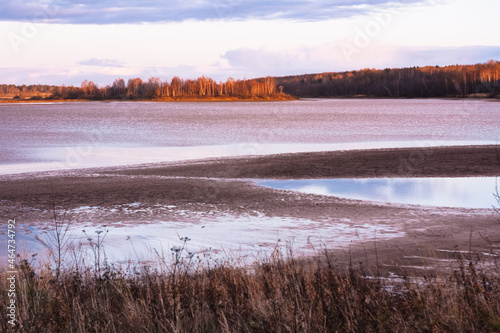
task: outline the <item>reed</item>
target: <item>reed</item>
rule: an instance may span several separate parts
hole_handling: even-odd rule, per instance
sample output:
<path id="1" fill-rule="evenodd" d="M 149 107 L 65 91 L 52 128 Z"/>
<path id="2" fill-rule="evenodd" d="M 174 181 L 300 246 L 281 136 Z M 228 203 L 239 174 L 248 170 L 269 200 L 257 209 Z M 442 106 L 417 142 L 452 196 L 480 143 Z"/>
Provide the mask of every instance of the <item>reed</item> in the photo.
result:
<path id="1" fill-rule="evenodd" d="M 500 332 L 500 276 L 498 266 L 474 263 L 466 258 L 459 259 L 454 269 L 434 269 L 432 275 L 416 278 L 404 277 L 394 280 L 378 277 L 369 277 L 367 272 L 347 267 L 339 267 L 336 260 L 327 252 L 320 256 L 299 260 L 289 252 L 286 256 L 278 252 L 249 266 L 236 266 L 223 261 L 213 262 L 196 261 L 188 256 L 182 257 L 182 248 L 173 247 L 174 261 L 157 260 L 155 264 L 116 267 L 108 265 L 86 266 L 76 263 L 68 268 L 38 265 L 36 269 L 25 259 L 19 264 L 16 294 L 17 302 L 17 324 L 14 328 L 2 319 L 1 332 Z M 0 274 L 0 299 L 7 299 L 7 287 L 6 272 Z M 0 302 L 0 313 L 6 313 L 6 303 Z"/>

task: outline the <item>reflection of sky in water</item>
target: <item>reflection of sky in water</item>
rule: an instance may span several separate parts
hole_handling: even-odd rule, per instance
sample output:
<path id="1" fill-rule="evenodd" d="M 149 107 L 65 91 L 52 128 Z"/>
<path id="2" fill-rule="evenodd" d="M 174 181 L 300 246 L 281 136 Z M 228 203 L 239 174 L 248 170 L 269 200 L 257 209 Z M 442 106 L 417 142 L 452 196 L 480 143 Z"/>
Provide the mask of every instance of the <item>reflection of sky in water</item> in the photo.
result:
<path id="1" fill-rule="evenodd" d="M 327 244 L 329 248 L 338 248 L 347 246 L 355 241 L 399 237 L 405 234 L 396 226 L 384 223 L 357 223 L 344 218 L 328 218 L 318 221 L 285 217 L 269 217 L 254 211 L 254 215 L 205 217 L 197 221 L 162 221 L 133 225 L 123 225 L 119 223 L 105 226 L 97 226 L 90 223 L 81 223 L 69 226 L 68 240 L 76 250 L 67 253 L 66 259 L 69 264 L 73 263 L 76 256 L 90 265 L 95 261 L 93 251 L 87 237 L 91 237 L 94 245 L 97 241 L 97 231 L 104 231 L 99 235 L 106 238 L 102 241 L 105 257 L 112 263 L 125 263 L 129 260 L 134 261 L 159 261 L 158 253 L 170 264 L 172 258 L 171 247 L 183 245 L 179 238 L 188 236 L 190 240 L 186 246 L 186 251 L 195 253 L 196 259 L 203 258 L 204 262 L 227 258 L 241 259 L 246 265 L 261 258 L 266 258 L 277 249 L 285 253 L 288 245 L 292 246 L 295 254 L 313 254 Z M 37 266 L 40 262 L 47 262 L 47 251 L 36 237 L 48 244 L 53 233 L 53 224 L 49 222 L 43 227 L 33 227 L 19 224 L 16 236 L 17 252 Z M 127 205 L 133 210 L 153 211 L 151 207 L 142 205 L 139 201 Z M 0 255 L 0 272 L 7 260 L 6 251 Z M 89 211 L 102 208 L 83 206 L 72 211 Z M 0 245 L 7 245 L 2 243 L 6 238 L 0 231 Z"/>
<path id="2" fill-rule="evenodd" d="M 261 181 L 257 184 L 273 188 L 289 190 L 315 194 L 335 196 L 346 198 L 372 201 L 411 204 L 453 207 L 482 208 L 490 208 L 497 203 L 493 195 L 495 191 L 496 177 L 470 177 L 468 178 L 383 178 L 361 179 L 324 179 L 302 180 L 283 180 Z"/>
<path id="3" fill-rule="evenodd" d="M 16 173 L 151 163 L 163 161 L 181 161 L 200 158 L 353 149 L 495 144 L 499 142 L 500 104 L 480 101 L 424 100 L 368 100 L 333 100 L 311 101 L 205 103 L 95 102 L 44 104 L 12 104 L 0 105 L 0 175 Z"/>

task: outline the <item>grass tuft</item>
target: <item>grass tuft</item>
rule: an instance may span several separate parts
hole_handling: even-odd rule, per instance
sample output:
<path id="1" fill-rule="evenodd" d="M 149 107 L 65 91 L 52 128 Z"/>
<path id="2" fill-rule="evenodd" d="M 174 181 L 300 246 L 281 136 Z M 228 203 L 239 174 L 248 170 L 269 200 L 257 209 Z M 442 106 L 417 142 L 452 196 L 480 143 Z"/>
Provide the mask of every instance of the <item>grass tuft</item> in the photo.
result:
<path id="1" fill-rule="evenodd" d="M 485 272 L 464 260 L 460 261 L 457 269 L 442 271 L 420 279 L 406 278 L 400 282 L 379 278 L 370 278 L 357 269 L 338 267 L 330 255 L 309 260 L 299 260 L 292 257 L 285 258 L 276 255 L 244 268 L 222 263 L 213 266 L 170 264 L 176 266 L 154 268 L 150 266 L 136 267 L 133 272 L 107 266 L 99 268 L 99 274 L 91 267 L 61 268 L 58 273 L 48 265 L 35 269 L 24 259 L 19 266 L 16 294 L 17 304 L 17 324 L 14 328 L 2 319 L 0 326 L 2 332 L 334 332 L 500 332 L 500 275 L 495 267 Z M 6 273 L 0 273 L 0 298 L 7 299 Z M 6 313 L 6 303 L 1 302 L 0 313 Z"/>

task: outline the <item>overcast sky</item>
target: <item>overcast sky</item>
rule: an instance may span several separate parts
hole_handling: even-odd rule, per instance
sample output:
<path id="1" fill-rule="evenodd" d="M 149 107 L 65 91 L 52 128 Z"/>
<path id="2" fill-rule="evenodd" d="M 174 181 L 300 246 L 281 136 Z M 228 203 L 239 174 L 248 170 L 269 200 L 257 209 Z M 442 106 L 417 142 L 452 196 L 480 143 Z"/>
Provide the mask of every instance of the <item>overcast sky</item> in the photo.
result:
<path id="1" fill-rule="evenodd" d="M 169 80 L 176 75 L 186 78 L 194 78 L 204 75 L 223 81 L 229 77 L 240 78 L 376 68 L 477 63 L 493 59 L 500 60 L 500 34 L 498 30 L 498 14 L 500 10 L 500 0 L 403 0 L 399 1 L 377 0 L 273 0 L 175 0 L 171 1 L 149 0 L 144 1 L 116 0 L 58 0 L 20 1 L 0 0 L 0 83 L 78 85 L 86 78 L 104 86 L 119 77 L 125 78 L 158 76 L 163 80 Z"/>

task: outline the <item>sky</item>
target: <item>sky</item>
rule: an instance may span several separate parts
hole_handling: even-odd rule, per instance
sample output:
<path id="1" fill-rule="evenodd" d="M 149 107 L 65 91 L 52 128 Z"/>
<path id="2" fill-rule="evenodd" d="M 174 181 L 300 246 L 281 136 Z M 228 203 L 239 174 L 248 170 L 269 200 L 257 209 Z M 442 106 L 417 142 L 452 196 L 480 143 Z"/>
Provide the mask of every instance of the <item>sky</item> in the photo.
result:
<path id="1" fill-rule="evenodd" d="M 500 60 L 500 34 L 498 30 L 498 14 L 500 10 L 500 0 L 319 0 L 214 0 L 148 0 L 142 1 L 120 0 L 34 0 L 20 1 L 0 0 L 0 83 L 13 84 L 34 84 L 79 85 L 85 78 L 100 85 L 111 84 L 116 78 L 157 77 L 165 81 L 175 76 L 194 78 L 204 75 L 219 80 L 285 75 L 377 68 L 481 63 L 491 59 Z"/>

